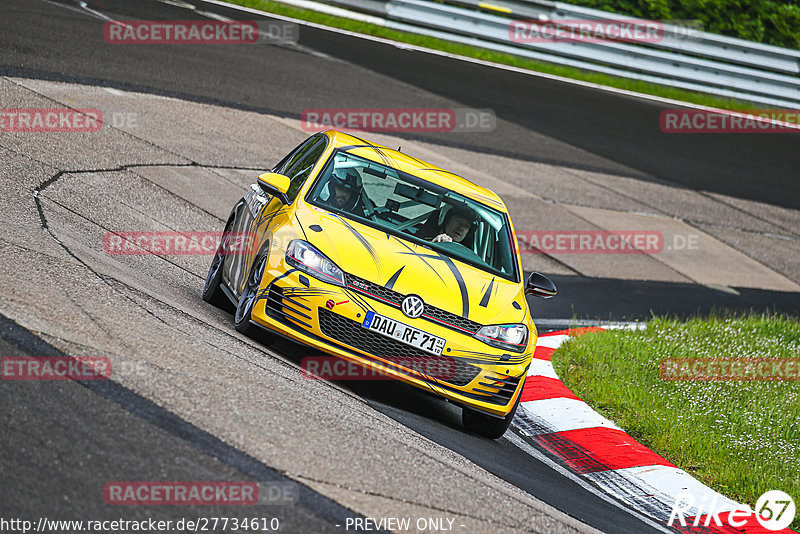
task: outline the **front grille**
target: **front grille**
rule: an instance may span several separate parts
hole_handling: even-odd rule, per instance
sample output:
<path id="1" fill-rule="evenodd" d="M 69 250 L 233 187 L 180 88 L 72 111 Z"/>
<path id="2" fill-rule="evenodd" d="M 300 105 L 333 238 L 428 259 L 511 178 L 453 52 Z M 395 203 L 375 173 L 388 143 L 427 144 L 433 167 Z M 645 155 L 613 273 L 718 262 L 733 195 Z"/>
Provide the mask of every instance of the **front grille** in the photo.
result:
<path id="1" fill-rule="evenodd" d="M 400 293 L 356 276 L 346 273 L 347 286 L 358 292 L 399 308 L 406 295 Z M 471 335 L 475 334 L 483 325 L 463 317 L 429 305 L 425 303 L 425 311 L 422 318 L 443 326 Z"/>
<path id="2" fill-rule="evenodd" d="M 480 324 L 463 317 L 426 304 L 423 317 L 427 316 L 431 320 L 444 326 L 452 325 L 467 331 L 471 334 L 475 334 L 482 326 Z"/>
<path id="3" fill-rule="evenodd" d="M 477 376 L 482 369 L 448 356 L 436 356 L 366 329 L 358 322 L 349 319 L 324 308 L 319 308 L 319 325 L 323 334 L 340 342 L 386 360 L 404 368 L 419 371 L 431 377 L 459 386 L 464 386 Z"/>
<path id="4" fill-rule="evenodd" d="M 353 289 L 368 296 L 375 297 L 399 307 L 404 297 L 402 294 L 393 290 L 366 280 L 348 273 L 346 276 L 347 285 Z"/>

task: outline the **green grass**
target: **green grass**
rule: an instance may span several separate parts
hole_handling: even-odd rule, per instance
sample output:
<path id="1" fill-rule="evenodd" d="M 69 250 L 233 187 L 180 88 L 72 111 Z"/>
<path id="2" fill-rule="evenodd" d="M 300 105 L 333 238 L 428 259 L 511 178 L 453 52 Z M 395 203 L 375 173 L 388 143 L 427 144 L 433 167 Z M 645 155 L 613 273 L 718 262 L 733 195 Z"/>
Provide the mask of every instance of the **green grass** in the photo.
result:
<path id="1" fill-rule="evenodd" d="M 399 31 L 372 24 L 295 7 L 277 2 L 265 0 L 227 0 L 232 3 L 264 11 L 354 32 L 374 36 L 463 56 L 539 72 L 670 99 L 724 109 L 742 111 L 764 109 L 763 106 L 665 86 L 592 72 L 528 59 L 522 57 L 408 32 Z"/>
<path id="2" fill-rule="evenodd" d="M 683 322 L 667 319 L 654 319 L 642 331 L 612 330 L 572 338 L 554 353 L 553 362 L 558 375 L 581 398 L 596 410 L 616 423 L 636 439 L 724 495 L 752 506 L 763 492 L 772 489 L 784 490 L 800 505 L 800 381 L 667 381 L 660 378 L 659 363 L 663 358 L 800 358 L 800 322 L 786 317 L 751 315 L 714 317 Z M 792 526 L 796 530 L 800 525 L 799 513 Z"/>

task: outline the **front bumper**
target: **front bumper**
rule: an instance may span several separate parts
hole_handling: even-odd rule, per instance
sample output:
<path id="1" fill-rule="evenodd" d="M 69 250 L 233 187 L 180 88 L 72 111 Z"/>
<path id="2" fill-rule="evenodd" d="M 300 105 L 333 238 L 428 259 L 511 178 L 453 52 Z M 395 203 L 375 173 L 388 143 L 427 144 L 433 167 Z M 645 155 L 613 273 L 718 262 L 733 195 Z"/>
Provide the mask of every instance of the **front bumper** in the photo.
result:
<path id="1" fill-rule="evenodd" d="M 503 417 L 511 410 L 522 388 L 535 344 L 535 329 L 528 345 L 531 349 L 528 353 L 512 355 L 491 347 L 469 336 L 422 319 L 410 319 L 397 309 L 377 299 L 368 297 L 351 287 L 338 287 L 312 278 L 282 263 L 268 270 L 263 277 L 258 299 L 252 310 L 252 322 L 289 338 L 379 373 L 436 394 L 458 404 L 497 417 Z M 436 356 L 367 329 L 361 326 L 367 311 L 373 311 L 445 339 L 446 343 L 441 356 Z"/>

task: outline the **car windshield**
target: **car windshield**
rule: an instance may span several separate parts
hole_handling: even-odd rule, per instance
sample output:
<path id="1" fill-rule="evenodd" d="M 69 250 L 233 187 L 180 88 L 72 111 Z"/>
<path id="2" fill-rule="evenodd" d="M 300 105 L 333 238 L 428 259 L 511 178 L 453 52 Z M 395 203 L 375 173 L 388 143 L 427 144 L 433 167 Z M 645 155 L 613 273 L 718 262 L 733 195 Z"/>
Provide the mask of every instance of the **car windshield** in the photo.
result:
<path id="1" fill-rule="evenodd" d="M 512 281 L 518 281 L 517 266 L 514 256 L 508 219 L 504 213 L 445 188 L 403 172 L 339 150 L 334 153 L 306 198 L 307 202 L 346 217 L 431 248 L 441 253 Z"/>

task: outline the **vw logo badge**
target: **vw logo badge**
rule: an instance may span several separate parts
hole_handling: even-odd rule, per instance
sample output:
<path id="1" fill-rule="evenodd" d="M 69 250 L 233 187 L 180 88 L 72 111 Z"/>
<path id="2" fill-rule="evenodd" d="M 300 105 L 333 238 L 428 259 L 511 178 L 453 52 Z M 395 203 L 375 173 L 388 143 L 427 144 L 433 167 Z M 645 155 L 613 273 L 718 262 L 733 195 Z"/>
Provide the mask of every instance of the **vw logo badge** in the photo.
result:
<path id="1" fill-rule="evenodd" d="M 404 314 L 410 318 L 419 318 L 424 312 L 424 304 L 421 298 L 415 295 L 409 295 L 402 301 L 401 308 Z"/>

